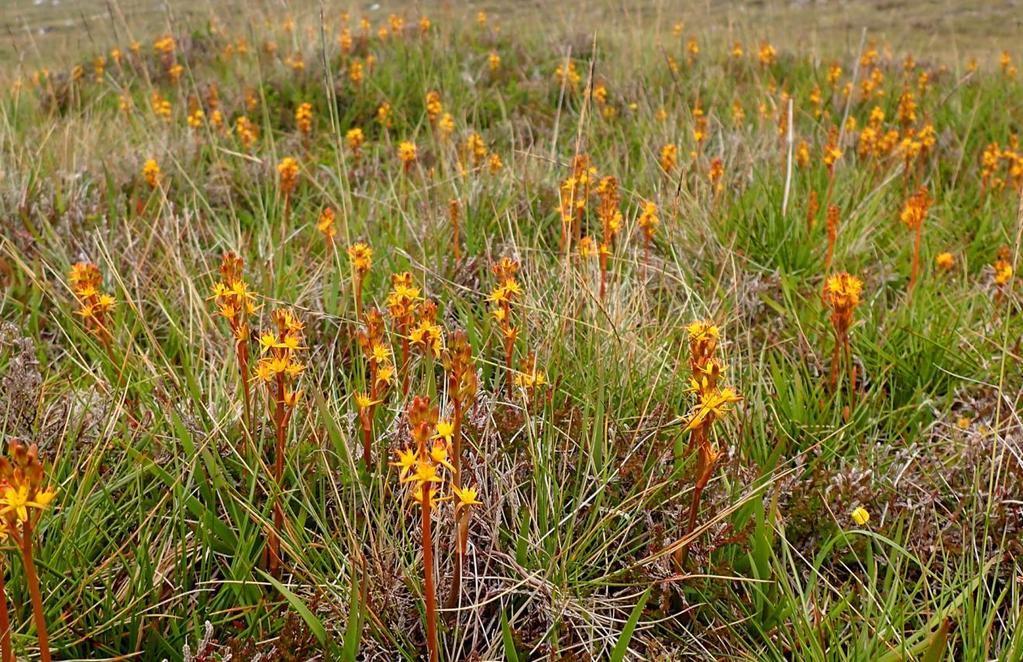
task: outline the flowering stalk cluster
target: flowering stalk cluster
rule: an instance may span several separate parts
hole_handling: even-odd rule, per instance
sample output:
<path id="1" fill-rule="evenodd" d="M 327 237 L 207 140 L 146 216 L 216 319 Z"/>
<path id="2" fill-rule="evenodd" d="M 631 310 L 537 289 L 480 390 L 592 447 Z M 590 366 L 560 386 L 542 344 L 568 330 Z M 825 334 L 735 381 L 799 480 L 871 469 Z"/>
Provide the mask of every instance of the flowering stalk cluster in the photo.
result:
<path id="1" fill-rule="evenodd" d="M 443 332 L 437 321 L 437 304 L 428 298 L 419 303 L 417 310 L 418 319 L 409 332 L 409 341 L 412 347 L 421 353 L 423 357 L 431 361 L 441 356 L 443 348 Z M 431 378 L 433 371 L 429 371 Z"/>
<path id="2" fill-rule="evenodd" d="M 102 291 L 102 275 L 98 267 L 90 262 L 78 262 L 72 266 L 69 276 L 69 282 L 79 304 L 77 312 L 82 318 L 83 324 L 87 331 L 98 339 L 109 356 L 112 350 L 111 344 L 112 338 L 110 327 L 111 313 L 116 303 L 115 298 L 111 295 Z"/>
<path id="3" fill-rule="evenodd" d="M 421 295 L 420 289 L 414 286 L 412 274 L 408 272 L 391 274 L 392 288 L 387 298 L 387 309 L 393 323 L 393 330 L 402 340 L 402 360 L 401 367 L 403 395 L 407 395 L 409 386 L 410 332 L 415 319 L 415 315 Z"/>
<path id="4" fill-rule="evenodd" d="M 523 390 L 524 396 L 527 404 L 532 403 L 541 389 L 547 385 L 547 377 L 545 372 L 537 368 L 537 359 L 534 351 L 530 351 L 521 362 L 520 366 L 520 370 L 515 377 L 515 382 L 516 386 Z"/>
<path id="5" fill-rule="evenodd" d="M 424 600 L 426 607 L 427 646 L 431 662 L 436 662 L 438 655 L 436 612 L 436 590 L 434 574 L 432 511 L 441 502 L 451 498 L 441 493 L 450 480 L 453 468 L 449 459 L 453 428 L 450 422 L 438 421 L 438 409 L 432 405 L 429 397 L 415 396 L 407 410 L 412 446 L 399 452 L 397 461 L 393 463 L 399 470 L 400 483 L 410 485 L 409 497 L 420 506 L 423 554 Z M 451 492 L 457 501 L 455 509 L 457 513 L 479 503 L 476 489 L 451 486 Z"/>
<path id="6" fill-rule="evenodd" d="M 916 192 L 907 200 L 900 214 L 900 221 L 914 232 L 914 240 L 911 273 L 908 289 L 909 293 L 912 293 L 917 280 L 919 268 L 919 257 L 922 240 L 922 227 L 932 201 L 925 186 L 920 186 Z"/>
<path id="7" fill-rule="evenodd" d="M 408 174 L 415 163 L 417 159 L 417 147 L 415 143 L 408 141 L 402 141 L 398 147 L 398 155 L 399 159 L 402 164 L 404 173 Z"/>
<path id="8" fill-rule="evenodd" d="M 272 327 L 260 336 L 261 357 L 256 367 L 256 375 L 266 386 L 270 413 L 275 432 L 275 447 L 273 477 L 278 491 L 282 488 L 284 468 L 284 456 L 287 428 L 303 392 L 295 387 L 305 367 L 298 359 L 299 352 L 303 350 L 303 324 L 288 309 L 277 309 L 271 312 Z M 269 566 L 272 574 L 278 574 L 281 561 L 279 531 L 283 526 L 283 509 L 277 500 L 274 510 L 274 528 L 269 539 Z"/>
<path id="9" fill-rule="evenodd" d="M 601 223 L 602 231 L 602 240 L 599 246 L 600 282 L 599 299 L 603 302 L 606 288 L 608 261 L 614 249 L 614 239 L 620 231 L 622 223 L 622 214 L 620 210 L 620 197 L 617 179 L 612 176 L 606 176 L 600 180 L 596 189 L 599 199 L 597 215 Z"/>
<path id="10" fill-rule="evenodd" d="M 328 248 L 333 247 L 336 234 L 336 228 L 335 224 L 336 214 L 335 210 L 331 207 L 324 207 L 319 216 L 316 225 L 317 229 L 323 236 Z"/>
<path id="11" fill-rule="evenodd" d="M 313 121 L 313 111 L 311 103 L 305 101 L 296 108 L 294 117 L 296 126 L 303 136 L 307 138 L 311 135 Z"/>
<path id="12" fill-rule="evenodd" d="M 364 279 L 372 265 L 372 257 L 373 253 L 371 247 L 367 244 L 363 242 L 356 242 L 350 246 L 347 250 L 351 265 L 353 281 L 353 286 L 357 319 L 362 320 L 362 294 Z"/>
<path id="13" fill-rule="evenodd" d="M 660 222 L 656 203 L 644 200 L 641 204 L 641 211 L 637 223 L 643 235 L 643 244 L 644 264 L 648 264 L 650 248 L 658 226 Z"/>
<path id="14" fill-rule="evenodd" d="M 1011 287 L 1014 271 L 1011 259 L 1011 253 L 1008 247 L 1003 245 L 997 250 L 997 258 L 993 265 L 994 273 L 994 280 L 995 284 L 998 289 L 996 296 L 996 303 L 1000 302 L 1004 295 Z"/>
<path id="15" fill-rule="evenodd" d="M 824 207 L 827 209 L 830 205 L 835 179 L 835 168 L 838 160 L 842 158 L 843 152 L 839 144 L 839 133 L 837 127 L 832 127 L 829 133 L 828 140 L 823 149 L 822 157 L 822 161 L 826 169 L 828 177 L 828 182 L 827 189 L 824 201 Z"/>
<path id="16" fill-rule="evenodd" d="M 249 359 L 250 352 L 249 348 L 250 330 L 248 319 L 256 310 L 254 293 L 247 286 L 243 273 L 244 263 L 241 257 L 230 251 L 223 254 L 220 269 L 221 280 L 213 285 L 211 298 L 215 301 L 218 314 L 227 321 L 235 342 L 235 350 L 241 382 L 246 428 L 251 431 L 252 422 Z"/>
<path id="17" fill-rule="evenodd" d="M 247 152 L 251 150 L 259 138 L 259 127 L 251 121 L 244 115 L 240 115 L 235 122 L 235 133 L 244 150 Z"/>
<path id="18" fill-rule="evenodd" d="M 363 435 L 363 464 L 368 469 L 372 464 L 372 427 L 375 409 L 384 399 L 394 379 L 395 371 L 390 348 L 385 339 L 385 329 L 382 315 L 378 308 L 370 308 L 365 317 L 365 328 L 356 334 L 357 341 L 367 360 L 369 369 L 368 392 L 356 393 L 355 399 Z"/>
<path id="19" fill-rule="evenodd" d="M 478 389 L 478 380 L 472 358 L 472 349 L 464 330 L 457 330 L 451 334 L 448 346 L 444 351 L 442 359 L 447 379 L 447 393 L 452 406 L 452 417 L 450 423 L 451 467 L 451 480 L 452 490 L 462 491 L 462 427 L 466 406 L 471 404 L 475 397 Z M 455 559 L 449 603 L 449 607 L 455 607 L 460 591 L 462 570 L 468 535 L 468 510 L 464 509 L 455 509 L 454 516 L 456 536 Z M 438 424 L 438 434 L 444 434 L 447 430 L 441 430 L 441 425 L 447 423 L 441 420 Z"/>
<path id="20" fill-rule="evenodd" d="M 142 171 L 143 177 L 150 189 L 155 189 L 159 186 L 161 175 L 161 170 L 159 165 L 155 159 L 149 158 L 144 163 Z"/>
<path id="21" fill-rule="evenodd" d="M 721 453 L 720 447 L 710 438 L 713 424 L 727 413 L 731 406 L 741 401 L 742 397 L 731 386 L 720 387 L 719 381 L 723 371 L 723 364 L 717 356 L 720 329 L 710 321 L 696 321 L 688 325 L 689 348 L 690 391 L 695 399 L 695 405 L 689 414 L 685 431 L 691 433 L 687 452 L 697 452 L 696 480 L 689 512 L 686 536 L 690 535 L 695 528 L 700 499 Z M 677 551 L 676 560 L 680 567 L 684 565 L 689 545 L 684 545 Z"/>
<path id="22" fill-rule="evenodd" d="M 290 208 L 290 200 L 298 182 L 299 170 L 298 162 L 291 156 L 283 158 L 277 166 L 277 170 L 279 177 L 279 184 L 281 192 L 283 196 L 283 227 L 287 227 Z"/>
<path id="23" fill-rule="evenodd" d="M 516 277 L 519 267 L 519 263 L 513 259 L 505 256 L 492 266 L 492 271 L 496 277 L 497 283 L 487 300 L 491 303 L 491 313 L 501 332 L 503 342 L 507 390 L 511 392 L 513 380 L 513 369 L 514 349 L 519 329 L 514 325 L 513 306 L 521 296 L 522 291 Z"/>
<path id="24" fill-rule="evenodd" d="M 563 256 L 568 248 L 570 238 L 574 236 L 576 240 L 580 238 L 592 183 L 596 173 L 596 168 L 592 166 L 588 154 L 579 154 L 574 157 L 572 164 L 572 174 L 561 183 L 560 190 L 560 213 L 562 225 L 561 230 L 560 251 Z"/>
<path id="25" fill-rule="evenodd" d="M 56 492 L 52 487 L 43 487 L 44 473 L 36 445 L 26 446 L 15 439 L 8 444 L 8 457 L 0 459 L 0 539 L 12 538 L 17 545 L 22 559 L 26 582 L 30 592 L 41 660 L 47 662 L 51 659 L 45 616 L 39 582 L 33 556 L 34 531 L 40 517 L 54 499 Z M 13 661 L 14 657 L 10 649 L 9 622 L 6 605 L 6 597 L 2 595 L 2 572 L 0 572 L 0 625 L 3 629 L 1 642 L 4 659 Z"/>
<path id="26" fill-rule="evenodd" d="M 831 322 L 835 337 L 830 376 L 831 389 L 837 388 L 840 365 L 844 359 L 849 376 L 851 393 L 856 393 L 856 376 L 855 367 L 852 362 L 849 338 L 849 331 L 853 322 L 854 309 L 861 303 L 862 280 L 843 272 L 827 277 L 824 289 L 824 298 L 831 311 Z"/>

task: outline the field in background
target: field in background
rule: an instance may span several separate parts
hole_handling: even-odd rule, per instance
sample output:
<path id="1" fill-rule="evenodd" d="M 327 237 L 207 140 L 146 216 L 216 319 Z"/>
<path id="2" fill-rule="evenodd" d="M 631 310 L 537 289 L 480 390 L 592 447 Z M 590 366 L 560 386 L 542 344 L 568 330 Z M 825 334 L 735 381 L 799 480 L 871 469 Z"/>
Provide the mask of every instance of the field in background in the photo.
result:
<path id="1" fill-rule="evenodd" d="M 0 592 L 11 613 L 10 643 L 19 658 L 41 658 L 43 623 L 55 659 L 324 660 L 489 660 L 566 662 L 707 659 L 885 662 L 1023 659 L 1023 308 L 1018 274 L 1023 246 L 1020 26 L 1012 2 L 484 3 L 429 2 L 331 8 L 322 27 L 314 2 L 6 2 L 0 20 L 0 436 L 37 444 L 46 472 L 29 504 L 16 489 L 29 476 L 0 461 Z"/>
<path id="2" fill-rule="evenodd" d="M 555 26 L 564 31 L 621 30 L 624 24 L 641 30 L 681 20 L 713 38 L 732 38 L 749 32 L 776 42 L 796 37 L 801 49 L 824 56 L 857 48 L 862 32 L 899 52 L 909 49 L 927 53 L 928 58 L 947 63 L 963 62 L 971 56 L 992 64 L 1000 50 L 1016 46 L 1023 35 L 1023 14 L 1014 0 L 874 0 L 832 1 L 790 0 L 675 2 L 656 0 L 621 2 L 603 0 L 563 3 L 526 0 L 509 2 L 479 2 L 472 5 L 531 28 Z M 236 29 L 287 13 L 297 16 L 315 16 L 321 5 L 311 0 L 285 2 L 229 0 L 20 0 L 8 0 L 0 10 L 0 63 L 24 62 L 29 68 L 122 42 L 130 36 L 199 24 L 204 17 L 215 15 Z M 378 20 L 410 3 L 380 2 L 351 8 Z M 454 3 L 429 0 L 413 4 L 434 15 L 449 14 Z M 329 15 L 349 6 L 344 3 L 322 3 Z"/>

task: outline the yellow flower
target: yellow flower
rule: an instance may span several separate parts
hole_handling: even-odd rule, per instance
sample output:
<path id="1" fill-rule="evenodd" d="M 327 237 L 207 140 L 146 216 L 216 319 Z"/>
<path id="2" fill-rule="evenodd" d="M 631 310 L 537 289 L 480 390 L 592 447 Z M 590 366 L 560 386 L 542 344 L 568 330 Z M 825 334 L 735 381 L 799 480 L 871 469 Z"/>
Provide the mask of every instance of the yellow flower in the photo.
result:
<path id="1" fill-rule="evenodd" d="M 378 363 L 384 363 L 388 361 L 390 357 L 390 350 L 382 344 L 377 343 L 371 349 L 371 358 Z"/>
<path id="2" fill-rule="evenodd" d="M 663 170 L 669 173 L 673 171 L 677 162 L 677 146 L 669 143 L 662 147 L 660 153 L 660 164 Z"/>
<path id="3" fill-rule="evenodd" d="M 312 105 L 306 101 L 298 106 L 295 112 L 295 120 L 297 128 L 304 134 L 308 134 L 312 131 L 313 113 Z"/>
<path id="4" fill-rule="evenodd" d="M 372 250 L 366 243 L 358 242 L 349 247 L 347 250 L 353 268 L 360 276 L 366 274 L 372 266 Z"/>
<path id="5" fill-rule="evenodd" d="M 380 389 L 389 385 L 393 382 L 395 372 L 395 368 L 389 364 L 385 364 L 380 367 L 377 372 L 376 383 Z"/>
<path id="6" fill-rule="evenodd" d="M 455 470 L 449 462 L 448 449 L 447 443 L 441 439 L 435 439 L 430 449 L 430 459 L 437 465 L 442 466 L 452 472 Z"/>
<path id="7" fill-rule="evenodd" d="M 358 154 L 362 145 L 363 145 L 365 141 L 364 134 L 361 128 L 356 127 L 347 131 L 346 138 L 347 143 L 352 152 Z"/>
<path id="8" fill-rule="evenodd" d="M 954 267 L 955 259 L 951 252 L 942 252 L 935 259 L 936 266 L 940 269 L 945 271 L 949 271 Z"/>
<path id="9" fill-rule="evenodd" d="M 417 148 L 414 142 L 406 141 L 402 141 L 398 147 L 398 156 L 403 165 L 406 169 L 410 168 L 417 158 Z"/>
<path id="10" fill-rule="evenodd" d="M 361 393 L 355 393 L 355 401 L 357 406 L 361 411 L 377 404 L 381 401 L 371 399 L 367 394 Z"/>
<path id="11" fill-rule="evenodd" d="M 851 517 L 855 524 L 859 526 L 863 526 L 870 521 L 870 515 L 868 511 L 861 506 L 853 510 L 851 514 Z"/>
<path id="12" fill-rule="evenodd" d="M 158 186 L 160 178 L 161 171 L 159 166 L 155 159 L 150 158 L 145 161 L 142 171 L 144 179 L 150 187 L 154 189 Z"/>
<path id="13" fill-rule="evenodd" d="M 727 387 L 722 389 L 709 392 L 701 393 L 699 405 L 687 425 L 686 430 L 689 430 L 700 427 L 713 420 L 719 418 L 727 412 L 729 405 L 742 401 L 742 397 L 732 388 Z"/>
<path id="14" fill-rule="evenodd" d="M 838 311 L 850 311 L 860 303 L 860 296 L 863 284 L 861 280 L 847 273 L 838 273 L 827 278 L 825 289 L 825 294 L 831 307 Z"/>
<path id="15" fill-rule="evenodd" d="M 377 108 L 377 120 L 380 125 L 385 128 L 391 128 L 390 112 L 391 108 L 390 103 L 385 101 Z"/>
<path id="16" fill-rule="evenodd" d="M 1006 285 L 1012 278 L 1013 274 L 1013 267 L 1006 259 L 999 259 L 994 263 L 995 275 L 995 283 L 1000 286 Z"/>
<path id="17" fill-rule="evenodd" d="M 321 213 L 317 222 L 317 228 L 324 236 L 328 242 L 332 242 L 336 233 L 336 229 L 334 225 L 336 214 L 333 208 L 329 207 L 325 207 Z"/>
<path id="18" fill-rule="evenodd" d="M 398 457 L 396 461 L 391 463 L 391 466 L 396 466 L 399 470 L 399 480 L 403 483 L 412 472 L 417 462 L 417 457 L 415 451 L 411 449 L 398 450 Z"/>
<path id="19" fill-rule="evenodd" d="M 29 518 L 29 508 L 35 508 L 41 510 L 45 510 L 55 495 L 54 491 L 38 491 L 33 499 L 29 496 L 29 484 L 21 484 L 17 488 L 11 486 L 5 487 L 3 496 L 0 500 L 0 514 L 14 513 L 19 521 L 26 522 Z"/>
<path id="20" fill-rule="evenodd" d="M 424 483 L 443 483 L 443 478 L 439 475 L 436 464 L 429 460 L 417 460 L 415 467 L 415 472 L 408 477 L 406 481 L 413 481 L 421 485 Z"/>
<path id="21" fill-rule="evenodd" d="M 452 490 L 458 502 L 456 508 L 470 507 L 476 505 L 482 505 L 482 502 L 478 500 L 478 490 L 474 487 L 459 488 L 452 485 Z"/>
<path id="22" fill-rule="evenodd" d="M 439 420 L 436 426 L 437 431 L 433 438 L 436 439 L 441 439 L 450 444 L 452 440 L 452 436 L 454 431 L 454 426 L 452 422 L 447 420 Z"/>
<path id="23" fill-rule="evenodd" d="M 297 160 L 292 157 L 284 157 L 277 166 L 277 170 L 280 178 L 280 187 L 285 194 L 290 194 L 294 189 L 298 179 L 299 167 Z"/>

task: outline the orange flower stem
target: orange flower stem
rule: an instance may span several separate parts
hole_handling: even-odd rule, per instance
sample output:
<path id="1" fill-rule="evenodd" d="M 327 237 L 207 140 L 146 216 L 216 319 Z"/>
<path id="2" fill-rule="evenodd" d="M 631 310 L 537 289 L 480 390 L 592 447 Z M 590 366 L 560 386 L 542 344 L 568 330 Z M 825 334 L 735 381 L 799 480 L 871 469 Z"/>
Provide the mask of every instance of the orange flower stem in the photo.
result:
<path id="1" fill-rule="evenodd" d="M 467 530 L 466 509 L 455 508 L 453 512 L 456 532 L 456 544 L 450 591 L 447 605 L 449 609 L 454 609 L 457 605 L 459 596 L 461 592 L 461 581 L 463 560 Z M 452 454 L 451 459 L 452 469 L 452 485 L 458 489 L 462 487 L 460 470 L 461 452 L 461 430 L 462 404 L 460 399 L 456 397 L 453 399 L 453 407 Z"/>
<path id="2" fill-rule="evenodd" d="M 430 496 L 430 482 L 424 482 L 422 486 L 422 534 L 424 577 L 424 596 L 426 611 L 427 644 L 430 662 L 437 662 L 438 658 L 436 616 L 436 599 L 433 572 L 432 530 Z"/>
<path id="3" fill-rule="evenodd" d="M 371 462 L 372 432 L 372 426 L 371 422 L 372 412 L 372 408 L 362 417 L 363 447 L 363 453 L 362 458 L 364 466 L 369 469 Z"/>
<path id="4" fill-rule="evenodd" d="M 600 257 L 600 276 L 599 297 L 599 301 L 603 302 L 605 294 L 606 287 L 607 257 L 602 249 Z"/>
<path id="5" fill-rule="evenodd" d="M 288 226 L 290 207 L 290 200 L 291 196 L 289 191 L 284 194 L 282 221 L 282 242 L 286 238 Z"/>
<path id="6" fill-rule="evenodd" d="M 643 260 L 641 279 L 645 280 L 647 276 L 647 272 L 649 263 L 650 241 L 649 237 L 644 237 Z"/>
<path id="7" fill-rule="evenodd" d="M 452 227 L 452 240 L 453 256 L 456 263 L 460 262 L 460 240 L 459 221 L 457 213 L 451 213 Z"/>
<path id="8" fill-rule="evenodd" d="M 0 657 L 2 657 L 2 662 L 15 662 L 12 650 L 11 637 L 11 631 L 7 601 L 6 595 L 5 576 L 5 569 L 0 568 Z"/>
<path id="9" fill-rule="evenodd" d="M 402 366 L 403 384 L 402 382 L 403 395 L 407 396 L 409 391 L 409 368 L 410 346 L 408 337 L 403 328 L 402 331 Z"/>
<path id="10" fill-rule="evenodd" d="M 250 380 L 248 366 L 248 348 L 247 341 L 243 340 L 239 340 L 236 345 L 236 352 L 241 378 L 246 434 L 251 436 L 252 422 L 250 384 Z"/>
<path id="11" fill-rule="evenodd" d="M 356 273 L 354 281 L 354 294 L 357 320 L 361 322 L 363 318 L 362 311 L 362 277 Z"/>
<path id="12" fill-rule="evenodd" d="M 41 662 L 50 662 L 51 658 L 44 612 L 38 577 L 34 562 L 32 549 L 33 537 L 31 521 L 25 521 L 23 525 L 23 531 L 20 542 L 26 581 L 30 591 L 37 634 L 40 658 Z"/>
<path id="13" fill-rule="evenodd" d="M 915 287 L 917 281 L 919 268 L 919 256 L 922 239 L 922 223 L 918 223 L 915 232 L 914 244 L 910 279 L 907 292 L 911 295 Z"/>
<path id="14" fill-rule="evenodd" d="M 857 376 L 856 367 L 852 360 L 851 347 L 847 333 L 843 335 L 846 364 L 849 375 L 850 383 L 850 396 L 852 404 L 855 404 L 856 400 Z"/>
<path id="15" fill-rule="evenodd" d="M 513 357 L 514 345 L 512 340 L 506 336 L 505 341 L 505 360 L 506 386 L 509 398 L 513 392 Z"/>
<path id="16" fill-rule="evenodd" d="M 277 375 L 277 392 L 274 410 L 275 435 L 274 482 L 279 491 L 283 483 L 286 415 L 284 399 L 285 387 L 282 375 Z M 272 529 L 269 541 L 270 551 L 270 571 L 273 576 L 279 576 L 281 560 L 279 531 L 283 528 L 283 510 L 280 503 L 280 495 L 275 495 L 273 530 Z"/>
<path id="17" fill-rule="evenodd" d="M 833 392 L 837 387 L 838 380 L 839 364 L 841 357 L 841 335 L 837 329 L 835 331 L 835 342 L 832 357 L 830 376 L 830 387 Z"/>
<path id="18" fill-rule="evenodd" d="M 690 508 L 685 536 L 687 537 L 692 534 L 695 528 L 701 497 L 716 464 L 716 460 L 712 460 L 707 463 L 707 466 L 701 468 L 700 473 L 695 484 Z M 683 568 L 687 560 L 689 548 L 689 544 L 685 544 L 676 554 L 676 558 L 679 570 Z M 701 443 L 704 443 L 701 438 Z"/>
<path id="19" fill-rule="evenodd" d="M 834 173 L 834 165 L 829 170 L 828 186 L 826 190 L 826 194 L 824 204 L 820 207 L 825 210 L 827 210 L 829 206 L 833 191 L 835 178 Z"/>

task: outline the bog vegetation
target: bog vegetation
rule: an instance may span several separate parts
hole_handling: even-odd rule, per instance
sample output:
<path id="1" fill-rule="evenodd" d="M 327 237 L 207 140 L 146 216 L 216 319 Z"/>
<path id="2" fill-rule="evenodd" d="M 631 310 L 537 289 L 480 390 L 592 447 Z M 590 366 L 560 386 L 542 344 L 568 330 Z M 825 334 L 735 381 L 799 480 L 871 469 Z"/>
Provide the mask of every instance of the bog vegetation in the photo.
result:
<path id="1" fill-rule="evenodd" d="M 0 641 L 3 659 L 370 660 L 1023 659 L 1023 427 L 1019 250 L 1023 230 L 1018 55 L 949 62 L 864 39 L 854 52 L 812 53 L 751 34 L 727 42 L 671 22 L 650 26 L 642 39 L 523 30 L 485 12 L 373 14 L 333 10 L 296 19 L 283 13 L 240 30 L 218 20 L 108 46 L 74 60 L 11 69 L 0 98 L 0 363 L 5 460 L 0 461 Z"/>

